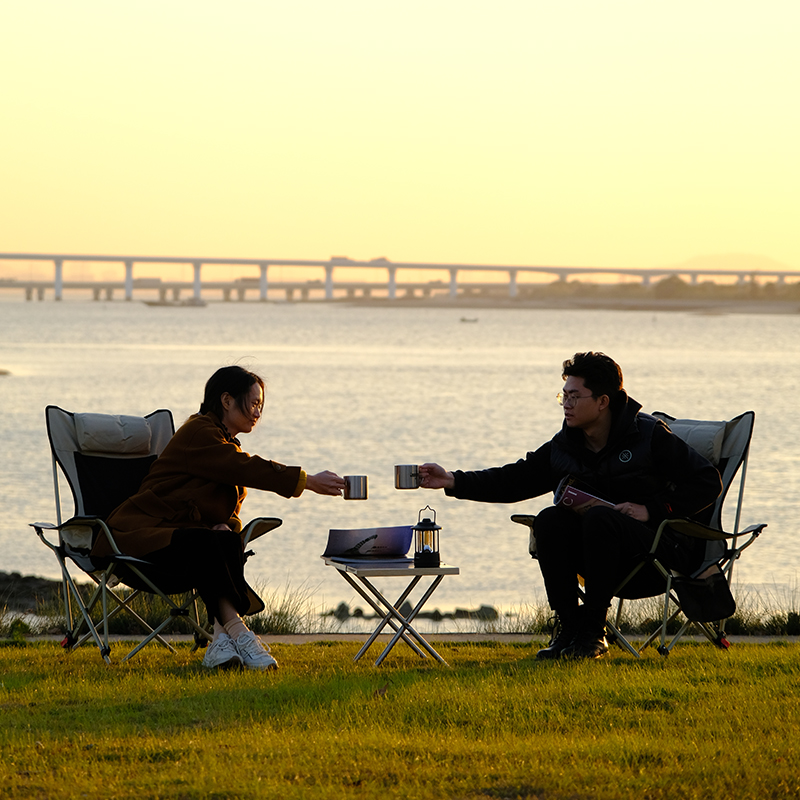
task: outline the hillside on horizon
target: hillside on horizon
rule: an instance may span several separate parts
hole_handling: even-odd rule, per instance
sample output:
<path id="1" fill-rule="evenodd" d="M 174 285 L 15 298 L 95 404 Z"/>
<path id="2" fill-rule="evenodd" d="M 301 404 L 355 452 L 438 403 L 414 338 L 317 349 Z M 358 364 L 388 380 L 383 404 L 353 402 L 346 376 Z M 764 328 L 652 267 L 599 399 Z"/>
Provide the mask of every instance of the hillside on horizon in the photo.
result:
<path id="1" fill-rule="evenodd" d="M 797 270 L 798 266 L 788 265 L 766 256 L 750 254 L 732 253 L 734 254 L 721 254 L 696 256 L 678 264 L 662 265 L 672 269 L 689 270 L 694 269 L 752 271 L 751 272 L 785 270 Z"/>

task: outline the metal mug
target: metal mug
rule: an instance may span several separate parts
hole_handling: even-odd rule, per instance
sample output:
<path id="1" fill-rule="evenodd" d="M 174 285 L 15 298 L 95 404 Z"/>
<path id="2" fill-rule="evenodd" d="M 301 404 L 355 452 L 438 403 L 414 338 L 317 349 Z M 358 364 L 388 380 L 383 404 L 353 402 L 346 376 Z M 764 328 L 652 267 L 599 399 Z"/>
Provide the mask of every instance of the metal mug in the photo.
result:
<path id="1" fill-rule="evenodd" d="M 366 475 L 352 475 L 348 476 L 342 476 L 345 482 L 344 495 L 344 499 L 349 500 L 366 500 L 368 497 L 368 479 Z"/>
<path id="2" fill-rule="evenodd" d="M 395 489 L 415 489 L 420 487 L 420 477 L 418 465 L 395 465 Z"/>

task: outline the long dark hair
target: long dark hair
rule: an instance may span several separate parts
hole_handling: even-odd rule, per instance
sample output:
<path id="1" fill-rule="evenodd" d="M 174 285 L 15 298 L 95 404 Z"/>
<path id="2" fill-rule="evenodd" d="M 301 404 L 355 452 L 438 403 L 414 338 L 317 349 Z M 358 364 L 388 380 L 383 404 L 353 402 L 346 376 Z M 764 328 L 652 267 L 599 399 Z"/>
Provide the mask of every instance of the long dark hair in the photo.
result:
<path id="1" fill-rule="evenodd" d="M 199 410 L 200 414 L 212 412 L 222 420 L 224 413 L 221 397 L 225 393 L 229 393 L 243 413 L 248 414 L 249 410 L 246 406 L 247 397 L 253 385 L 257 383 L 264 392 L 264 381 L 260 376 L 239 366 L 229 366 L 218 369 L 208 380 L 205 385 L 204 398 Z"/>

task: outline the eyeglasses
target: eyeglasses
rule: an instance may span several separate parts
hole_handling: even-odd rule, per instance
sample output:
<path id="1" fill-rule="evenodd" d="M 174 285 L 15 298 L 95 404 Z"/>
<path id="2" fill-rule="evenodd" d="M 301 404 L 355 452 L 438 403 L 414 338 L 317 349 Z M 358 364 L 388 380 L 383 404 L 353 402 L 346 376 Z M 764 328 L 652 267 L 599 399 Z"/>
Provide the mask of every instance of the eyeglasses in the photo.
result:
<path id="1" fill-rule="evenodd" d="M 567 407 L 574 407 L 579 400 L 596 397 L 592 394 L 583 396 L 569 395 L 561 392 L 556 395 L 557 402 L 562 406 Z"/>

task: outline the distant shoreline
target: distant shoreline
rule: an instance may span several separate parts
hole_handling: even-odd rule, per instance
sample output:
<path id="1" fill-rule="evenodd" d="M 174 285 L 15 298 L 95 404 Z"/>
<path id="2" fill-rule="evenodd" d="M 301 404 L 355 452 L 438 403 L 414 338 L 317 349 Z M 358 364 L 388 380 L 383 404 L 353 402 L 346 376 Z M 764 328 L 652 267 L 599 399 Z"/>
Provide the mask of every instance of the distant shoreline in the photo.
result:
<path id="1" fill-rule="evenodd" d="M 445 308 L 457 310 L 496 309 L 593 310 L 695 313 L 701 315 L 752 314 L 800 314 L 800 302 L 792 301 L 705 299 L 699 300 L 638 298 L 634 299 L 616 298 L 582 298 L 574 297 L 529 299 L 489 297 L 461 298 L 401 298 L 392 300 L 377 298 L 355 299 L 351 298 L 329 301 L 356 307 L 413 308 Z"/>
<path id="2" fill-rule="evenodd" d="M 442 293 L 431 296 L 404 296 L 391 299 L 387 297 L 336 297 L 332 299 L 315 298 L 288 300 L 226 300 L 219 298 L 205 298 L 202 306 L 230 305 L 234 306 L 262 304 L 295 306 L 325 304 L 394 309 L 415 308 L 430 308 L 468 311 L 482 309 L 520 309 L 529 310 L 679 312 L 703 315 L 752 314 L 769 314 L 792 315 L 800 314 L 800 299 L 776 299 L 708 297 L 695 298 L 620 297 L 599 295 L 531 296 L 508 297 L 496 294 L 450 297 Z M 89 304 L 107 307 L 120 303 L 113 300 L 95 301 Z M 63 301 L 66 305 L 86 303 L 86 297 Z M 29 301 L 10 299 L 10 303 L 29 305 Z M 8 299 L 0 291 L 0 305 Z M 136 303 L 148 303 L 137 299 Z M 35 306 L 44 301 L 36 301 Z"/>

